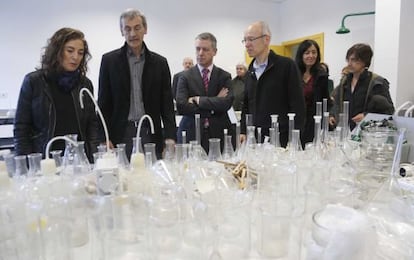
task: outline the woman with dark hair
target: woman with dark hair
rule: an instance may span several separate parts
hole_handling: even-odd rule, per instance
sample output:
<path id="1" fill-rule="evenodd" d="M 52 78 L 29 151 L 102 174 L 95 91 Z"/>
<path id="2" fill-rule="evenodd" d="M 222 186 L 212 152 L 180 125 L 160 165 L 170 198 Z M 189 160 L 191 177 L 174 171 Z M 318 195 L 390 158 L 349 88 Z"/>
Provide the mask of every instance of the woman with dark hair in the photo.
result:
<path id="1" fill-rule="evenodd" d="M 328 105 L 330 108 L 331 102 L 329 97 L 328 84 L 328 74 L 321 65 L 320 50 L 319 46 L 316 41 L 308 39 L 300 43 L 297 51 L 295 60 L 301 73 L 303 85 L 303 90 L 306 106 L 306 113 L 305 126 L 301 138 L 303 147 L 307 143 L 312 142 L 314 138 L 314 119 L 313 117 L 316 113 L 316 102 L 321 102 L 325 97 L 328 101 Z"/>
<path id="2" fill-rule="evenodd" d="M 330 125 L 336 125 L 339 113 L 343 112 L 343 101 L 349 101 L 349 123 L 351 131 L 364 118 L 366 113 L 392 114 L 394 111 L 394 106 L 389 91 L 389 82 L 384 78 L 368 70 L 373 56 L 373 52 L 370 46 L 366 44 L 358 43 L 349 48 L 346 54 L 347 67 L 349 72 L 343 80 L 341 80 L 341 84 L 336 88 L 333 94 L 335 104 L 332 109 L 330 117 Z"/>
<path id="3" fill-rule="evenodd" d="M 85 141 L 85 149 L 89 159 L 99 143 L 98 136 L 98 123 L 93 103 L 89 97 L 84 98 L 84 109 L 80 108 L 79 95 L 80 89 L 87 88 L 93 93 L 93 87 L 91 82 L 86 76 L 87 64 L 91 57 L 84 35 L 81 31 L 69 28 L 63 28 L 55 32 L 48 42 L 41 59 L 41 67 L 26 75 L 22 84 L 18 101 L 14 125 L 14 134 L 15 150 L 17 155 L 24 155 L 37 152 L 44 153 L 48 141 L 54 137 L 69 134 L 78 134 L 78 141 Z M 51 149 L 62 150 L 66 147 L 63 141 L 56 141 Z"/>

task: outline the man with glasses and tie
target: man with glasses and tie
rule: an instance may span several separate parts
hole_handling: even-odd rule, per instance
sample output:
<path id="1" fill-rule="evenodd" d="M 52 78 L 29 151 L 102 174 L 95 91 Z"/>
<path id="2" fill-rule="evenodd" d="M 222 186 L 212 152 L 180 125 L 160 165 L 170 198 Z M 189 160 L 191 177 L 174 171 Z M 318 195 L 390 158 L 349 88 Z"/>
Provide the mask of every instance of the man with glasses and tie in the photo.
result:
<path id="1" fill-rule="evenodd" d="M 195 114 L 200 114 L 200 121 L 201 145 L 208 153 L 208 138 L 220 138 L 222 148 L 224 139 L 223 130 L 228 128 L 228 134 L 233 136 L 234 130 L 227 113 L 232 105 L 233 99 L 233 93 L 230 87 L 231 83 L 231 74 L 213 64 L 213 59 L 217 52 L 217 42 L 215 36 L 210 33 L 206 32 L 198 35 L 195 39 L 195 47 L 197 63 L 196 65 L 183 73 L 178 82 L 176 100 L 178 113 L 183 115 L 177 133 L 177 139 L 178 143 L 182 142 L 182 132 L 185 131 L 187 140 L 195 140 Z"/>
<path id="2" fill-rule="evenodd" d="M 299 71 L 296 64 L 292 59 L 278 55 L 270 48 L 271 33 L 267 24 L 261 20 L 250 25 L 244 33 L 243 43 L 249 56 L 253 58 L 249 66 L 246 74 L 245 89 L 245 97 L 242 111 L 241 122 L 241 142 L 246 141 L 246 114 L 251 114 L 253 118 L 253 125 L 262 129 L 262 137 L 269 136 L 269 129 L 271 126 L 271 119 L 270 115 L 277 114 L 279 123 L 280 141 L 281 146 L 286 147 L 288 140 L 288 132 L 289 126 L 287 113 L 295 113 L 295 129 L 303 130 L 305 115 L 305 104 Z"/>

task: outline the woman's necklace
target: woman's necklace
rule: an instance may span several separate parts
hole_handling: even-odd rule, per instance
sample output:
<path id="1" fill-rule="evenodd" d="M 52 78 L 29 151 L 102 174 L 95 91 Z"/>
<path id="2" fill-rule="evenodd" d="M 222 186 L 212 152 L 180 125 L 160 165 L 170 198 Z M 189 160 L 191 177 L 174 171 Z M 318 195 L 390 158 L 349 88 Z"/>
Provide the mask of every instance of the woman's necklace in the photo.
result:
<path id="1" fill-rule="evenodd" d="M 303 81 L 306 83 L 309 81 L 312 76 L 309 72 L 305 72 L 303 76 Z"/>

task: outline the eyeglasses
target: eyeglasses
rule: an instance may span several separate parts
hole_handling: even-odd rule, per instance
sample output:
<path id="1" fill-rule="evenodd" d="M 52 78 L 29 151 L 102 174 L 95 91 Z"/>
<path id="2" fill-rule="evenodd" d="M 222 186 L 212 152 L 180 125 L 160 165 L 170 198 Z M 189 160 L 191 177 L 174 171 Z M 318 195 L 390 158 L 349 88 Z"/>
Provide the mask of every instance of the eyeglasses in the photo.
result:
<path id="1" fill-rule="evenodd" d="M 244 45 L 246 42 L 252 42 L 256 40 L 264 37 L 268 35 L 264 34 L 262 35 L 257 37 L 253 37 L 245 38 L 241 41 Z"/>

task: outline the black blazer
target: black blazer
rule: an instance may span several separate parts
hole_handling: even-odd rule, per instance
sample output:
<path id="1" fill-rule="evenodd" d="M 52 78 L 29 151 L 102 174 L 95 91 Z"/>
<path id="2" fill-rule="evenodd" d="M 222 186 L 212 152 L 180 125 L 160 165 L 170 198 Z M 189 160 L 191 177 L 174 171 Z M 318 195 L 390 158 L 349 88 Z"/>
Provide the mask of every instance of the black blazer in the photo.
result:
<path id="1" fill-rule="evenodd" d="M 262 136 L 269 135 L 269 129 L 271 125 L 271 120 L 270 115 L 275 114 L 279 115 L 278 119 L 279 123 L 280 137 L 281 146 L 286 146 L 288 139 L 288 113 L 295 113 L 295 129 L 303 130 L 305 114 L 305 104 L 299 71 L 296 64 L 292 59 L 278 55 L 270 49 L 267 66 L 259 79 L 256 78 L 253 66 L 254 60 L 250 63 L 248 71 L 246 75 L 245 92 L 245 96 L 242 113 L 241 122 L 241 133 L 246 133 L 246 129 L 245 114 L 253 114 L 253 124 L 257 127 L 262 127 Z"/>
<path id="2" fill-rule="evenodd" d="M 178 81 L 176 100 L 177 104 L 177 110 L 179 114 L 183 115 L 177 134 L 177 138 L 180 143 L 181 139 L 181 131 L 185 130 L 187 135 L 188 140 L 195 140 L 195 125 L 194 114 L 200 114 L 201 120 L 201 126 L 203 123 L 203 119 L 208 117 L 210 128 L 209 126 L 210 138 L 214 137 L 221 138 L 221 144 L 223 144 L 223 130 L 228 128 L 229 134 L 233 135 L 232 126 L 227 113 L 231 106 L 234 98 L 232 89 L 231 88 L 231 74 L 218 67 L 213 66 L 208 87 L 208 93 L 206 93 L 200 72 L 197 65 L 182 73 Z M 222 88 L 230 88 L 227 97 L 216 97 Z M 199 104 L 188 103 L 188 98 L 194 96 L 200 96 Z"/>
<path id="3" fill-rule="evenodd" d="M 114 145 L 122 141 L 125 129 L 127 125 L 128 117 L 130 106 L 130 73 L 127 55 L 127 44 L 125 43 L 123 47 L 110 52 L 103 55 L 100 69 L 99 80 L 98 102 L 108 126 L 108 130 L 110 138 Z M 171 89 L 171 76 L 167 60 L 162 56 L 149 50 L 144 43 L 145 51 L 145 63 L 142 78 L 142 90 L 145 113 L 152 117 L 154 123 L 155 133 L 152 137 L 152 141 L 156 143 L 156 148 L 158 153 L 162 153 L 163 143 L 163 139 L 169 138 L 175 140 L 176 126 L 173 101 Z M 165 130 L 161 132 L 161 119 Z"/>

